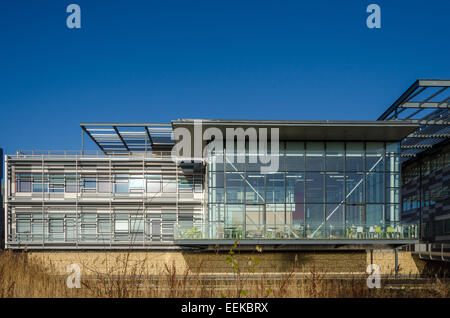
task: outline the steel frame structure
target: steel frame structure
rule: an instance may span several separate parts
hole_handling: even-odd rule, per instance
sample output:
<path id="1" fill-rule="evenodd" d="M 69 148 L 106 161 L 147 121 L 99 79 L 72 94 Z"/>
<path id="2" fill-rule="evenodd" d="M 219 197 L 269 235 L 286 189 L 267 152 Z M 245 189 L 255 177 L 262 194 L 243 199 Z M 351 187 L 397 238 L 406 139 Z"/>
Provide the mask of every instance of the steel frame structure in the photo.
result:
<path id="1" fill-rule="evenodd" d="M 446 79 L 418 79 L 377 119 L 381 121 L 390 121 L 405 120 L 422 125 L 416 131 L 408 135 L 401 143 L 403 162 L 414 157 L 421 152 L 434 146 L 450 138 L 450 116 L 449 112 L 450 104 L 450 80 Z"/>
<path id="2" fill-rule="evenodd" d="M 105 155 L 117 155 L 124 154 L 128 155 L 137 152 L 148 152 L 154 150 L 169 150 L 174 145 L 172 128 L 171 124 L 165 123 L 81 123 L 80 125 L 82 132 L 86 133 L 97 146 L 102 150 Z M 84 144 L 82 148 L 84 151 Z"/>

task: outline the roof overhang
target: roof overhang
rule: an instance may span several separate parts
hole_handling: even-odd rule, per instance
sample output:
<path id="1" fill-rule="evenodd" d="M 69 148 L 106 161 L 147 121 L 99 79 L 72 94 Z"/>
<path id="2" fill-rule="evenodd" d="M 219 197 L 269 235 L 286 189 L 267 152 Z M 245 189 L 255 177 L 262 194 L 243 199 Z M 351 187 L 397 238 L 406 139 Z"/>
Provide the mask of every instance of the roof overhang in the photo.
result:
<path id="1" fill-rule="evenodd" d="M 405 159 L 411 158 L 442 143 L 450 138 L 450 115 L 449 111 L 450 105 L 450 79 L 418 79 L 377 119 L 380 121 L 385 121 L 394 122 L 406 120 L 422 125 L 417 130 L 407 136 L 402 142 L 402 156 Z"/>
<path id="2" fill-rule="evenodd" d="M 258 130 L 260 128 L 267 128 L 269 137 L 271 128 L 279 128 L 279 139 L 287 141 L 292 140 L 315 141 L 325 141 L 323 140 L 338 141 L 399 141 L 420 127 L 418 124 L 407 121 L 383 122 L 385 121 L 305 121 L 241 120 L 180 119 L 171 122 L 174 129 L 179 127 L 188 129 L 193 137 L 195 124 L 201 124 L 202 133 L 209 128 L 219 128 L 226 139 L 226 128 L 243 128 L 244 130 L 252 127 Z"/>

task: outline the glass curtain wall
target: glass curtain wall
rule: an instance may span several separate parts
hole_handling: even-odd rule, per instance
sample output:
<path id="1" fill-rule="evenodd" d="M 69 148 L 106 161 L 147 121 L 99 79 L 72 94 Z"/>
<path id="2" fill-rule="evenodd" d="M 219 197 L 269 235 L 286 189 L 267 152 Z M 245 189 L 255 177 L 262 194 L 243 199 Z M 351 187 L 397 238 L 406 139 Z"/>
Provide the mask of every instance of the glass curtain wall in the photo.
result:
<path id="1" fill-rule="evenodd" d="M 288 141 L 280 142 L 279 157 L 279 170 L 275 173 L 263 174 L 259 171 L 262 165 L 256 153 L 245 152 L 245 163 L 237 162 L 237 155 L 233 163 L 225 148 L 222 152 L 209 153 L 208 162 L 208 199 L 210 228 L 220 228 L 219 236 L 227 238 L 252 237 L 281 238 L 285 236 L 303 238 L 349 238 L 376 237 L 377 233 L 389 227 L 394 228 L 399 220 L 400 208 L 399 204 L 400 194 L 400 143 L 370 142 L 317 142 Z"/>

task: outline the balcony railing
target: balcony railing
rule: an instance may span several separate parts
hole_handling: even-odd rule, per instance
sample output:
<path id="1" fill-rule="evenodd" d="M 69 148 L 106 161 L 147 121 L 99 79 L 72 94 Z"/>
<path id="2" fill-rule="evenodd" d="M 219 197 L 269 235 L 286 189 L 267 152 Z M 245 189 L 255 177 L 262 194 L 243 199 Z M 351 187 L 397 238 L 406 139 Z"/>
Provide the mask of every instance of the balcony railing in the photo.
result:
<path id="1" fill-rule="evenodd" d="M 175 224 L 174 233 L 174 237 L 175 241 L 189 240 L 238 240 L 246 239 L 251 240 L 255 239 L 274 240 L 393 240 L 397 239 L 402 240 L 416 240 L 418 237 L 418 226 L 415 224 L 405 224 L 395 223 L 381 224 L 377 225 L 357 224 L 346 225 L 342 224 L 330 224 L 322 225 L 318 231 L 318 227 L 323 223 L 298 224 L 280 225 L 281 224 L 249 225 L 227 225 L 217 222 L 194 224 L 191 222 L 180 222 Z"/>
<path id="2" fill-rule="evenodd" d="M 135 152 L 131 153 L 123 152 L 110 152 L 106 154 L 101 151 L 72 151 L 60 150 L 62 151 L 52 150 L 48 151 L 44 150 L 20 150 L 13 154 L 8 154 L 8 157 L 13 158 L 19 158 L 26 159 L 24 158 L 35 159 L 45 158 L 58 159 L 65 159 L 88 158 L 118 158 L 122 157 L 131 158 L 135 157 L 140 158 L 146 157 L 153 158 L 171 158 L 171 151 L 159 151 Z"/>

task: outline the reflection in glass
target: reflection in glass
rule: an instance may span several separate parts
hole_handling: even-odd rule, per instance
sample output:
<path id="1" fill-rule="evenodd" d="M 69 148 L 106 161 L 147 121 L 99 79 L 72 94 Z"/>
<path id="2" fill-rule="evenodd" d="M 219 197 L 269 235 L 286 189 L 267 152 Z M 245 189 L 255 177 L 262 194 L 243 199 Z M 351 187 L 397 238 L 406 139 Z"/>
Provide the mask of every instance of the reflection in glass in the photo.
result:
<path id="1" fill-rule="evenodd" d="M 386 202 L 389 203 L 399 203 L 400 191 L 398 188 L 387 188 L 386 191 Z"/>
<path id="2" fill-rule="evenodd" d="M 246 221 L 245 223 L 248 234 L 247 236 L 252 237 L 250 236 L 258 234 L 254 232 L 258 231 L 259 232 L 264 224 L 264 205 L 247 205 L 246 208 Z"/>
<path id="3" fill-rule="evenodd" d="M 242 229 L 242 227 L 244 223 L 244 207 L 246 206 L 239 204 L 230 204 L 226 206 L 226 226 L 230 228 L 237 229 Z"/>
<path id="4" fill-rule="evenodd" d="M 366 207 L 366 224 L 369 225 L 379 225 L 383 223 L 383 205 L 381 204 L 373 205 L 375 204 L 368 204 Z"/>
<path id="5" fill-rule="evenodd" d="M 270 174 L 266 175 L 266 201 L 269 203 L 273 203 L 277 202 L 281 203 L 285 201 L 285 191 L 284 178 L 284 174 L 278 173 L 276 174 Z"/>
<path id="6" fill-rule="evenodd" d="M 346 224 L 349 225 L 358 225 L 364 222 L 365 217 L 364 216 L 364 206 L 362 205 L 347 205 L 346 208 Z"/>
<path id="7" fill-rule="evenodd" d="M 335 202 L 338 203 L 342 202 L 344 199 L 344 177 L 343 173 L 333 172 L 328 172 L 326 175 L 326 202 L 331 203 Z"/>
<path id="8" fill-rule="evenodd" d="M 327 171 L 344 171 L 344 153 L 345 151 L 344 142 L 327 142 L 326 145 L 326 167 Z"/>
<path id="9" fill-rule="evenodd" d="M 371 171 L 369 172 L 375 171 L 380 172 L 384 171 L 384 143 L 382 142 L 367 142 L 366 145 L 366 171 Z"/>
<path id="10" fill-rule="evenodd" d="M 400 185 L 400 174 L 398 173 L 386 173 L 386 187 L 399 187 Z"/>
<path id="11" fill-rule="evenodd" d="M 295 173 L 291 172 L 286 174 L 286 202 L 289 203 L 303 203 L 304 201 L 304 186 L 305 182 L 304 175 L 303 173 Z"/>
<path id="12" fill-rule="evenodd" d="M 286 167 L 287 171 L 304 171 L 305 167 L 305 158 L 304 153 L 305 151 L 303 142 L 286 142 Z"/>
<path id="13" fill-rule="evenodd" d="M 346 171 L 363 171 L 364 169 L 364 143 L 362 142 L 347 142 L 346 147 Z"/>
<path id="14" fill-rule="evenodd" d="M 324 202 L 324 173 L 316 172 L 310 172 L 306 173 L 306 202 L 311 203 L 319 203 Z"/>
<path id="15" fill-rule="evenodd" d="M 249 203 L 259 203 L 264 202 L 264 184 L 265 180 L 264 176 L 260 174 L 250 173 L 248 175 L 247 173 L 246 188 L 246 202 Z"/>
<path id="16" fill-rule="evenodd" d="M 343 237 L 344 233 L 344 226 L 343 228 L 344 220 L 344 204 L 327 204 L 326 207 L 326 225 L 325 225 L 327 233 L 327 237 L 332 238 L 336 238 Z"/>
<path id="17" fill-rule="evenodd" d="M 386 207 L 386 214 L 385 219 L 386 217 L 386 222 L 398 222 L 400 219 L 400 205 L 398 204 L 388 204 Z"/>
<path id="18" fill-rule="evenodd" d="M 372 203 L 383 203 L 384 201 L 383 195 L 384 185 L 384 177 L 383 173 L 371 172 L 370 172 L 366 174 L 366 188 L 367 202 Z"/>
<path id="19" fill-rule="evenodd" d="M 235 172 L 227 172 L 226 175 L 226 197 L 227 203 L 243 203 L 244 199 L 244 177 L 243 173 Z"/>
<path id="20" fill-rule="evenodd" d="M 317 237 L 322 235 L 325 228 L 323 228 L 324 216 L 324 204 L 306 204 L 306 216 L 305 220 L 306 230 L 306 235 L 309 237 Z"/>
<path id="21" fill-rule="evenodd" d="M 363 173 L 347 173 L 346 178 L 346 202 L 356 203 L 360 203 L 364 202 L 364 192 Z"/>
<path id="22" fill-rule="evenodd" d="M 324 151 L 324 143 L 322 142 L 307 142 L 306 145 L 306 171 L 321 171 L 325 170 Z"/>
<path id="23" fill-rule="evenodd" d="M 386 169 L 387 171 L 396 172 L 400 172 L 400 155 L 398 154 L 387 154 L 386 157 Z"/>

